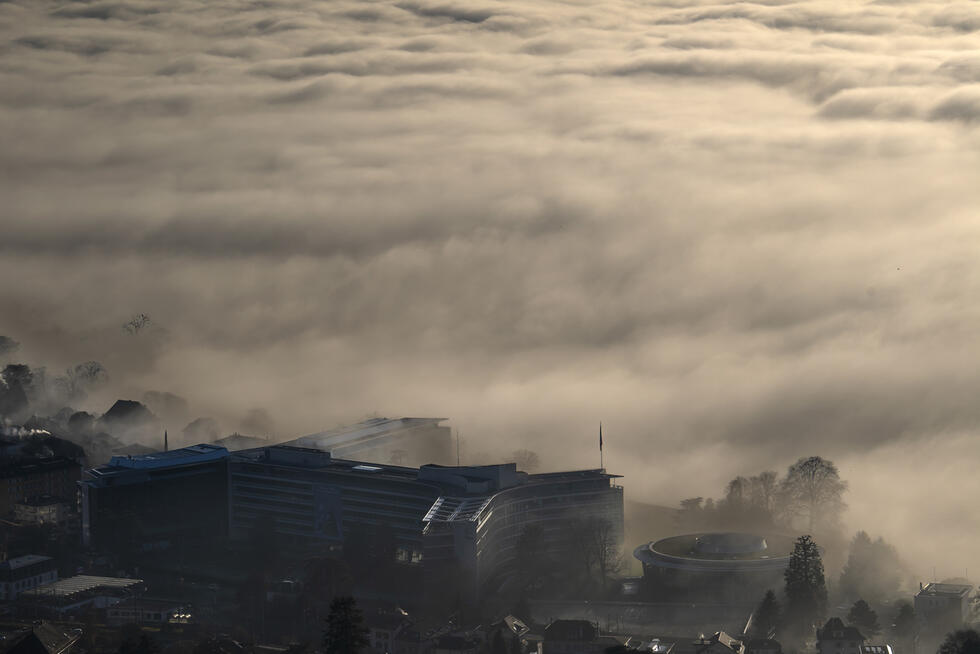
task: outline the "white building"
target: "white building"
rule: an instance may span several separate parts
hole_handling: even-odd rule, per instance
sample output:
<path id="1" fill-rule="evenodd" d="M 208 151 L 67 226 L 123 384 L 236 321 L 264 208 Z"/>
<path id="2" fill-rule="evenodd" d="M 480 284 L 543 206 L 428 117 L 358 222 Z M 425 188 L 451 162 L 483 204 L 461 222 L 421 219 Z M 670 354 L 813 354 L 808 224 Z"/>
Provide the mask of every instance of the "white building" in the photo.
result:
<path id="1" fill-rule="evenodd" d="M 962 626 L 969 619 L 970 598 L 973 588 L 970 584 L 930 583 L 924 586 L 920 585 L 920 589 L 914 599 L 914 613 L 927 630 L 939 633 L 944 633 Z"/>
<path id="2" fill-rule="evenodd" d="M 0 600 L 8 601 L 15 599 L 20 593 L 58 580 L 57 563 L 50 557 L 35 555 L 26 555 L 3 561 L 0 565 Z"/>

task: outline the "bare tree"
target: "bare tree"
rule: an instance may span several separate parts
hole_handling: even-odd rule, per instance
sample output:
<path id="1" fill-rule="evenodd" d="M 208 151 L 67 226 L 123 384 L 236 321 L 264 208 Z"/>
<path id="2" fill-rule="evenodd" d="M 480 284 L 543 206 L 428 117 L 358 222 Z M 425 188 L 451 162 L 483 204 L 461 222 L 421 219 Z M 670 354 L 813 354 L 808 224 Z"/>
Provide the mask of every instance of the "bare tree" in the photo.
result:
<path id="1" fill-rule="evenodd" d="M 768 514 L 772 515 L 776 514 L 779 485 L 777 473 L 773 471 L 765 471 L 749 479 L 751 500 L 752 504 Z"/>
<path id="2" fill-rule="evenodd" d="M 139 313 L 123 325 L 123 330 L 130 334 L 135 335 L 150 325 L 151 319 L 147 314 Z"/>
<path id="3" fill-rule="evenodd" d="M 594 516 L 572 521 L 571 529 L 571 544 L 577 552 L 585 576 L 591 582 L 597 582 L 600 588 L 604 589 L 610 577 L 620 571 L 623 565 L 622 553 L 620 549 L 620 535 L 613 523 L 604 518 Z"/>
<path id="4" fill-rule="evenodd" d="M 68 399 L 83 398 L 89 389 L 99 386 L 108 380 L 108 374 L 103 365 L 96 361 L 87 361 L 66 369 L 64 378 L 59 380 L 63 386 Z"/>
<path id="5" fill-rule="evenodd" d="M 837 468 L 833 463 L 817 456 L 802 458 L 790 467 L 780 487 L 780 495 L 789 519 L 801 518 L 807 521 L 808 530 L 812 533 L 820 528 L 837 528 L 841 514 L 846 506 L 843 500 L 843 495 L 847 488 L 847 483 L 840 479 Z"/>
<path id="6" fill-rule="evenodd" d="M 0 335 L 0 357 L 12 353 L 18 349 L 20 345 L 16 340 L 4 335 Z"/>
<path id="7" fill-rule="evenodd" d="M 743 511 L 750 499 L 750 481 L 744 477 L 739 476 L 730 481 L 726 489 L 725 501 L 727 505 L 728 510 L 735 512 Z"/>

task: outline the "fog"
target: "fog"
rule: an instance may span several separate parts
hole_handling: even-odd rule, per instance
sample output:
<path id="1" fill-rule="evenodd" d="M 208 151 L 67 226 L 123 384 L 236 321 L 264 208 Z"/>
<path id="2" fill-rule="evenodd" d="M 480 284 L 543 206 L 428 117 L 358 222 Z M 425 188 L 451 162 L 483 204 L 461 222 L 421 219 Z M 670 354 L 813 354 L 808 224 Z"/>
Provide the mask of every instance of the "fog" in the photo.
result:
<path id="1" fill-rule="evenodd" d="M 835 461 L 850 484 L 848 523 L 893 541 L 925 579 L 979 569 L 970 540 L 978 525 L 975 434 L 980 415 L 980 272 L 976 263 L 980 157 L 980 6 L 972 2 L 780 2 L 445 0 L 370 1 L 10 0 L 0 3 L 0 331 L 22 344 L 12 358 L 57 371 L 80 361 L 102 361 L 110 382 L 78 407 L 103 413 L 114 399 L 167 391 L 186 399 L 190 417 L 212 417 L 227 432 L 264 410 L 282 439 L 375 415 L 446 415 L 461 433 L 462 458 L 530 446 L 548 468 L 598 465 L 597 425 L 603 421 L 607 469 L 624 474 L 629 499 L 668 505 L 690 495 L 719 494 L 727 480 L 818 454 Z M 152 321 L 134 334 L 123 326 L 141 312 Z"/>

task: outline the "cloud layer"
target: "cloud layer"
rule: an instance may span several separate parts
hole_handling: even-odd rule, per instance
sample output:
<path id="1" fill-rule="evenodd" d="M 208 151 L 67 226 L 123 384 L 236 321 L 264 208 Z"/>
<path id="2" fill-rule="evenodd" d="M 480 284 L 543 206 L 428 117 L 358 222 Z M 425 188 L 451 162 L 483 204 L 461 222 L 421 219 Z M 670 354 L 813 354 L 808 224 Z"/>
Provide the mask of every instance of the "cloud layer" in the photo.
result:
<path id="1" fill-rule="evenodd" d="M 853 483 L 851 521 L 899 540 L 934 510 L 918 495 L 916 476 L 942 476 L 944 510 L 960 519 L 932 525 L 948 538 L 978 527 L 971 487 L 955 472 L 980 457 L 966 445 L 980 420 L 978 209 L 980 205 L 980 5 L 974 2 L 804 2 L 436 0 L 90 1 L 12 0 L 0 3 L 0 231 L 0 331 L 22 342 L 22 357 L 56 366 L 97 358 L 111 371 L 115 395 L 170 391 L 191 399 L 194 413 L 229 419 L 263 406 L 285 435 L 314 431 L 370 413 L 449 415 L 471 453 L 529 445 L 554 467 L 594 465 L 596 422 L 607 426 L 607 464 L 626 474 L 632 497 L 662 503 L 715 491 L 725 480 L 816 452 L 837 460 Z M 120 326 L 139 311 L 153 316 L 155 329 L 133 337 Z M 967 542 L 948 565 L 970 566 Z M 897 506 L 905 517 L 885 523 L 883 508 Z M 931 551 L 926 539 L 906 545 L 914 555 Z"/>

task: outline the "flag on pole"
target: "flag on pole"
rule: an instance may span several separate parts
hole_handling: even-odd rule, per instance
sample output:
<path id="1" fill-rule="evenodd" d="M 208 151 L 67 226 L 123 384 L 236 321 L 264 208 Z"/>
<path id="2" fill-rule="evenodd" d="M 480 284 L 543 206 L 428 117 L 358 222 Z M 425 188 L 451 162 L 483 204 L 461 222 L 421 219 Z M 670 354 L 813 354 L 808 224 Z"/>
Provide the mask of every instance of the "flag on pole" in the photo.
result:
<path id="1" fill-rule="evenodd" d="M 602 426 L 600 421 L 599 432 L 599 446 L 600 452 L 602 451 L 603 447 Z"/>

